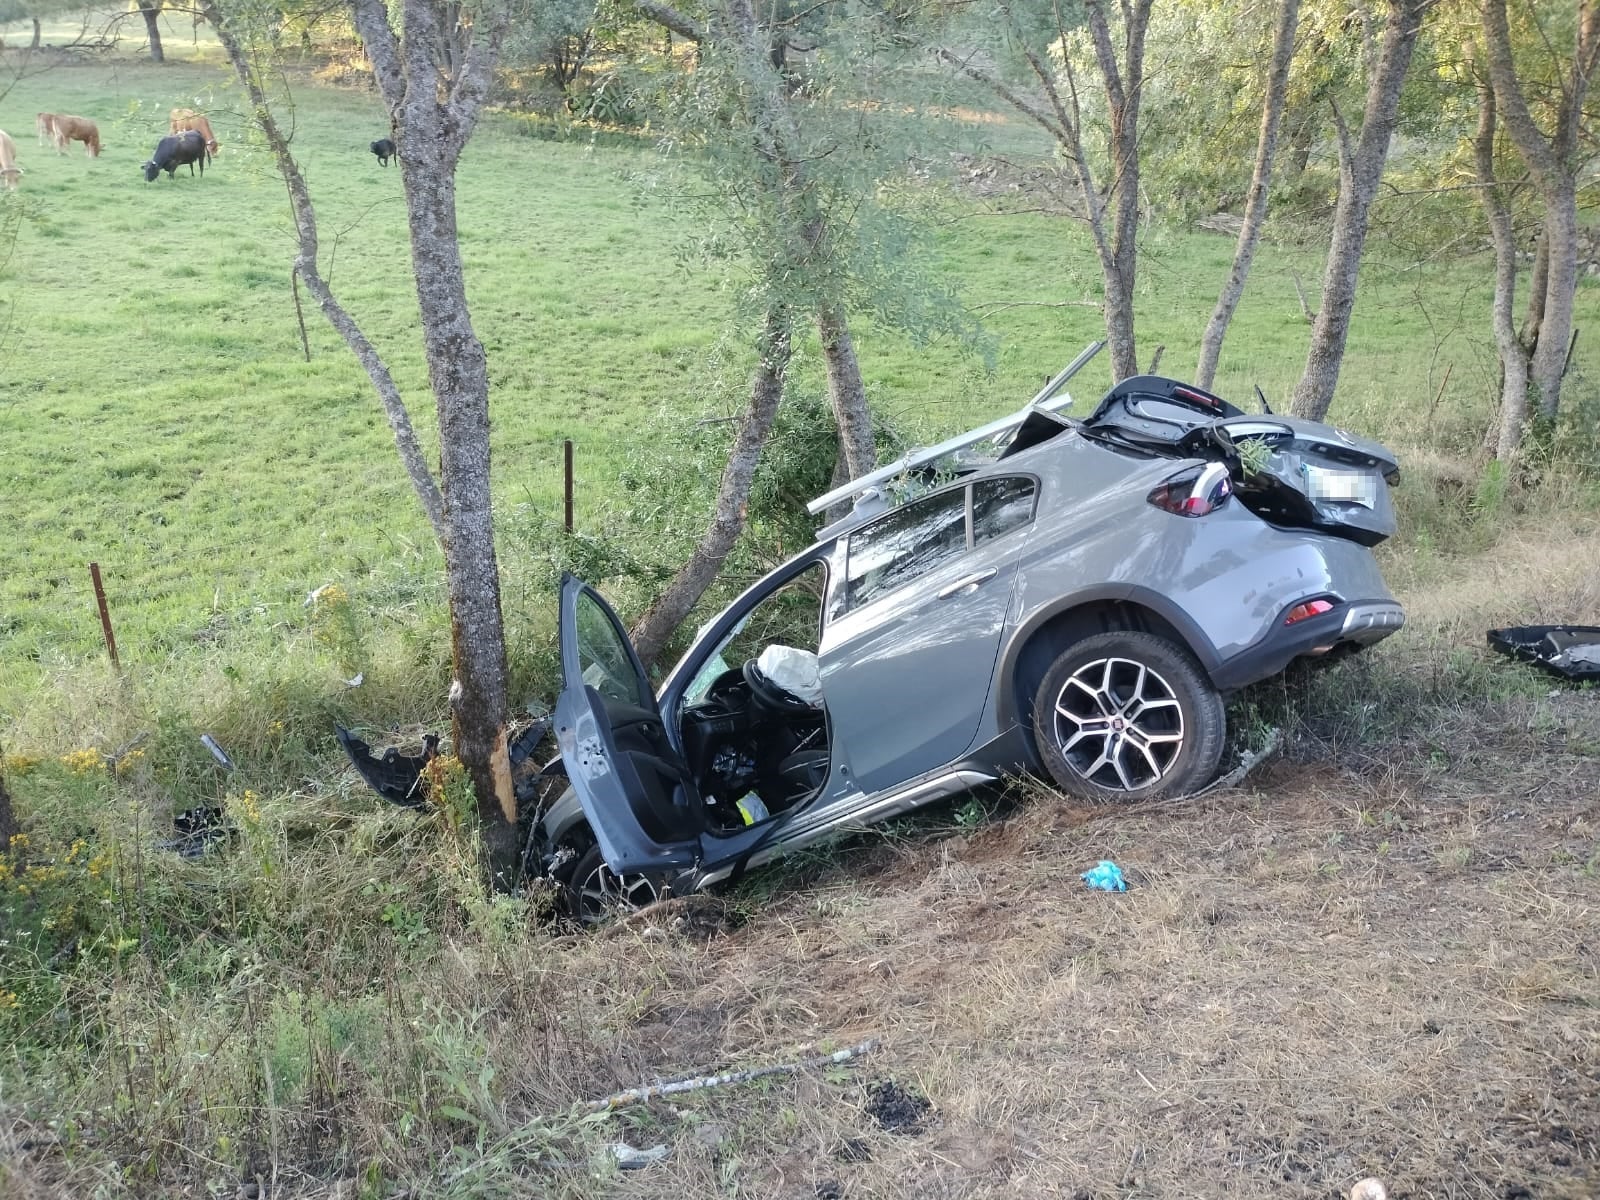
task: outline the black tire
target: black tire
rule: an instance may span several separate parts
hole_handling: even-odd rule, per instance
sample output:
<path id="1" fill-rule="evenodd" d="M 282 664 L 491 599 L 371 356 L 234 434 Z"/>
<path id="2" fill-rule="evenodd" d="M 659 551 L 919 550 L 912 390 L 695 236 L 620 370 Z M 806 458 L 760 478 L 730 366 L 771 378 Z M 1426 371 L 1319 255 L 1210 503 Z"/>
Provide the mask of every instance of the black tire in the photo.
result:
<path id="1" fill-rule="evenodd" d="M 1126 803 L 1165 796 L 1181 796 L 1202 788 L 1215 775 L 1223 750 L 1227 723 L 1222 698 L 1186 649 L 1159 635 L 1139 632 L 1111 632 L 1083 639 L 1060 654 L 1046 673 L 1034 697 L 1033 728 L 1040 756 L 1053 781 L 1065 792 L 1090 801 Z"/>
<path id="2" fill-rule="evenodd" d="M 597 927 L 664 897 L 667 891 L 661 879 L 645 875 L 619 876 L 605 863 L 598 843 L 591 843 L 562 875 L 563 907 L 567 916 L 586 927 Z"/>

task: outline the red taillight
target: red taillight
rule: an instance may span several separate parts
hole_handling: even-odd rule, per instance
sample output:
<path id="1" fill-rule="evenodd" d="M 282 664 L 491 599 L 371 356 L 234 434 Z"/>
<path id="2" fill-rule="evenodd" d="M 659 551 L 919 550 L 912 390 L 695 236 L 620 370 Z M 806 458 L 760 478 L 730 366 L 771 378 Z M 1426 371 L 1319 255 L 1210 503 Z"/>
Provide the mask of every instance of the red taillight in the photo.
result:
<path id="1" fill-rule="evenodd" d="M 1172 396 L 1212 409 L 1220 411 L 1222 404 L 1221 399 L 1195 388 L 1180 385 L 1172 389 Z"/>
<path id="2" fill-rule="evenodd" d="M 1299 622 L 1331 611 L 1335 606 L 1334 602 L 1327 599 L 1315 599 L 1298 604 L 1289 611 L 1285 618 L 1284 625 L 1289 626 Z"/>
<path id="3" fill-rule="evenodd" d="M 1210 464 L 1201 470 L 1190 469 L 1166 481 L 1151 491 L 1146 498 L 1150 503 L 1170 513 L 1187 517 L 1198 517 L 1207 515 L 1223 504 L 1232 492 L 1231 482 L 1225 468 L 1220 464 Z"/>

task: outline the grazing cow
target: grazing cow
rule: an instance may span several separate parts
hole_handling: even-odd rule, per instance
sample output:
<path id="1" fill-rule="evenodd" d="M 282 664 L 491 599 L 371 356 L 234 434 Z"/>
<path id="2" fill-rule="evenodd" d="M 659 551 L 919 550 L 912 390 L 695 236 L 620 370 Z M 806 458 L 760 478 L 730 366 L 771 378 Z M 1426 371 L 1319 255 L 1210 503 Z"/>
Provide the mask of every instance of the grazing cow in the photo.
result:
<path id="1" fill-rule="evenodd" d="M 87 155 L 98 158 L 101 148 L 100 137 L 96 124 L 91 120 L 82 117 L 67 115 L 54 115 L 53 132 L 53 140 L 58 154 L 65 154 L 71 141 L 80 141 L 84 143 Z"/>
<path id="2" fill-rule="evenodd" d="M 37 114 L 36 121 L 39 145 L 54 144 L 55 136 L 56 122 L 60 119 L 58 114 L 41 112 Z"/>
<path id="3" fill-rule="evenodd" d="M 370 142 L 371 152 L 377 157 L 381 166 L 388 167 L 390 157 L 398 159 L 398 151 L 393 140 L 385 138 Z"/>
<path id="4" fill-rule="evenodd" d="M 199 131 L 205 138 L 207 152 L 214 157 L 219 151 L 219 144 L 206 117 L 191 110 L 181 108 L 171 110 L 169 117 L 169 133 L 178 134 L 191 130 Z"/>
<path id="5" fill-rule="evenodd" d="M 16 164 L 16 149 L 14 141 L 8 134 L 0 129 L 0 180 L 8 190 L 16 188 L 22 170 Z"/>
<path id="6" fill-rule="evenodd" d="M 192 130 L 175 136 L 171 135 L 161 138 L 151 159 L 143 164 L 144 179 L 147 183 L 155 180 L 162 169 L 168 173 L 169 179 L 174 177 L 177 166 L 189 165 L 192 177 L 197 161 L 203 178 L 207 156 L 205 140 L 200 132 Z"/>

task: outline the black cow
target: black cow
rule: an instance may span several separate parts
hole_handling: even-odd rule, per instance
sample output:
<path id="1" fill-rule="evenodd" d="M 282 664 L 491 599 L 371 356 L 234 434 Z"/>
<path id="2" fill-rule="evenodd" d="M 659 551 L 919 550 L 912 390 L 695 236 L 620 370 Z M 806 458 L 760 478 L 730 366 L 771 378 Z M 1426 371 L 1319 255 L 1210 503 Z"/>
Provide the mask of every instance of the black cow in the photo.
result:
<path id="1" fill-rule="evenodd" d="M 371 152 L 377 157 L 381 166 L 387 167 L 391 157 L 398 158 L 398 151 L 393 140 L 385 138 L 370 143 Z"/>
<path id="2" fill-rule="evenodd" d="M 193 177 L 195 163 L 199 164 L 202 177 L 209 156 L 204 135 L 194 129 L 178 134 L 161 138 L 151 159 L 143 164 L 144 179 L 147 183 L 155 180 L 163 169 L 172 179 L 178 166 L 189 165 Z"/>

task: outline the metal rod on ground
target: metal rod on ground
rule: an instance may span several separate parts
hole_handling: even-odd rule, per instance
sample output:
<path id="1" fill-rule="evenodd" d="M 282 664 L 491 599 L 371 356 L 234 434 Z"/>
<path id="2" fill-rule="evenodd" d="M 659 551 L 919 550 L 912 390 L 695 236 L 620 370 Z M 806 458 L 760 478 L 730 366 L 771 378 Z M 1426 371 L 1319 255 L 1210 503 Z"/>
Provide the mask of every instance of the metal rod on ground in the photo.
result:
<path id="1" fill-rule="evenodd" d="M 89 566 L 105 640 L 111 662 L 116 669 L 120 671 L 120 663 L 109 613 L 107 600 L 98 562 L 91 562 Z"/>
<path id="2" fill-rule="evenodd" d="M 564 442 L 564 529 L 569 534 L 573 532 L 574 498 L 573 441 L 567 438 Z"/>

